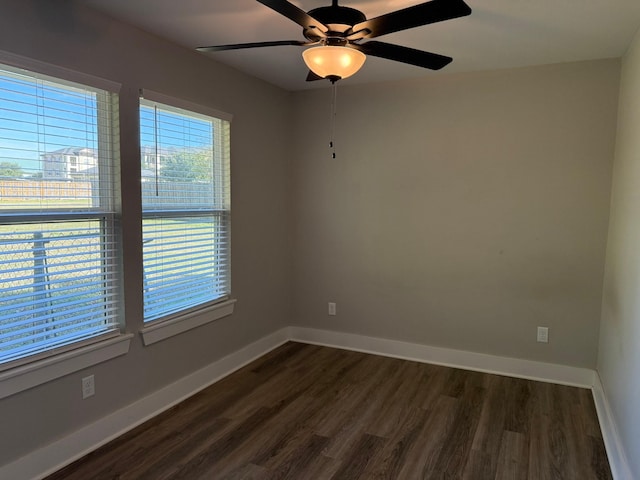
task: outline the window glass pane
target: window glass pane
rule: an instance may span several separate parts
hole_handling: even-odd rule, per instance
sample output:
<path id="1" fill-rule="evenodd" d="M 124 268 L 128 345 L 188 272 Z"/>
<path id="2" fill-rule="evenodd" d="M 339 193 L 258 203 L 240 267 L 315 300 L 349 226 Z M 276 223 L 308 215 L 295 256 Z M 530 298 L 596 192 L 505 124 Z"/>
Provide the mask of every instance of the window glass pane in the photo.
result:
<path id="1" fill-rule="evenodd" d="M 0 285 L 0 296 L 3 305 L 0 314 L 0 362 L 8 361 L 102 333 L 115 327 L 115 284 L 104 279 L 104 265 L 110 262 L 114 253 L 103 248 L 110 240 L 104 238 L 103 227 L 104 219 L 80 221 L 0 226 L 0 247 L 3 253 L 0 262 L 2 281 Z"/>
<path id="2" fill-rule="evenodd" d="M 0 362 L 6 366 L 13 361 L 89 339 L 100 334 L 117 330 L 116 305 L 118 301 L 116 239 L 114 235 L 113 164 L 114 94 L 10 67 L 0 67 Z"/>
<path id="3" fill-rule="evenodd" d="M 143 215 L 144 309 L 145 321 L 160 319 L 228 296 L 230 292 L 229 239 L 229 175 L 228 152 L 228 122 L 150 101 L 141 100 L 140 118 L 141 126 L 141 172 Z"/>
<path id="4" fill-rule="evenodd" d="M 207 216 L 166 218 L 146 218 L 143 223 L 145 269 L 144 273 L 145 317 L 154 318 L 172 313 L 225 296 L 228 292 L 226 273 L 228 267 L 225 237 L 227 237 L 225 214 Z"/>

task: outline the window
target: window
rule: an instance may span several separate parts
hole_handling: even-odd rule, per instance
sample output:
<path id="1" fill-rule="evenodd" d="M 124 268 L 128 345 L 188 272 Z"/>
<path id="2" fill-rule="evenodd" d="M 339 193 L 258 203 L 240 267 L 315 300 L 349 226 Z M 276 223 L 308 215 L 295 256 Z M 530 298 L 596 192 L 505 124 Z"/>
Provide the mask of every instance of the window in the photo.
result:
<path id="1" fill-rule="evenodd" d="M 117 94 L 0 64 L 0 168 L 13 168 L 12 179 L 0 176 L 0 370 L 119 335 L 119 327 L 116 313 L 119 303 L 118 260 L 115 228 L 113 162 Z M 66 151 L 81 148 L 95 156 L 95 167 L 85 170 L 83 177 L 71 178 L 67 176 Z"/>
<path id="2" fill-rule="evenodd" d="M 202 107 L 181 102 L 177 107 L 176 102 L 154 93 L 146 91 L 140 107 L 141 175 L 143 220 L 144 322 L 170 319 L 227 299 L 230 294 L 230 186 L 229 163 L 229 119 L 218 112 L 203 111 Z"/>

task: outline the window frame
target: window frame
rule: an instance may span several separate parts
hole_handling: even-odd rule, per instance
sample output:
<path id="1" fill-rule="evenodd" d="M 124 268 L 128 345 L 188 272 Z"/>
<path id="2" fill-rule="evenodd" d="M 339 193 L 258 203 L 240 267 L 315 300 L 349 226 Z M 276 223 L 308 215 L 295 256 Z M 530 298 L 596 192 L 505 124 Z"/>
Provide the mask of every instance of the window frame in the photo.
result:
<path id="1" fill-rule="evenodd" d="M 117 321 L 119 327 L 93 337 L 84 338 L 59 347 L 29 355 L 0 364 L 0 399 L 63 376 L 125 354 L 129 351 L 132 334 L 123 333 L 124 314 Z M 115 82 L 6 52 L 0 51 L 0 64 L 22 70 L 28 73 L 44 75 L 60 85 L 75 84 L 106 91 L 115 94 L 114 104 L 117 105 L 117 97 L 120 91 L 121 85 Z M 107 212 L 92 213 L 88 210 L 83 213 L 88 217 L 95 214 L 102 219 L 106 228 L 114 229 L 109 233 L 115 235 L 117 231 L 117 213 L 114 208 L 119 202 L 113 197 L 108 200 L 113 203 Z M 12 224 L 27 218 L 37 221 L 39 216 L 43 220 L 50 221 L 54 215 L 31 213 L 19 211 L 14 215 L 10 215 Z M 107 126 L 98 121 L 97 129 L 106 128 L 117 130 L 117 113 L 114 118 L 110 115 Z M 114 267 L 118 272 L 111 272 L 107 275 L 109 283 L 122 274 L 121 261 Z M 114 164 L 120 154 L 117 150 L 118 140 L 117 133 L 111 146 Z M 73 212 L 61 212 L 57 216 L 72 220 Z M 115 192 L 119 191 L 116 175 L 112 179 L 112 187 Z M 123 312 L 123 299 L 121 294 L 117 307 Z M 120 248 L 120 239 L 116 237 L 116 249 Z M 98 141 L 98 148 L 104 147 Z M 117 171 L 117 163 L 112 166 Z"/>
<path id="2" fill-rule="evenodd" d="M 236 300 L 232 298 L 230 283 L 231 269 L 231 253 L 228 252 L 227 275 L 229 279 L 229 290 L 228 294 L 220 298 L 183 309 L 160 317 L 145 321 L 140 331 L 145 347 L 192 329 L 231 315 L 234 311 Z M 140 90 L 140 98 L 139 109 L 145 102 L 156 103 L 169 110 L 175 108 L 177 114 L 188 112 L 222 121 L 223 128 L 228 129 L 223 133 L 227 140 L 226 151 L 214 153 L 214 161 L 216 156 L 222 161 L 226 162 L 227 173 L 230 178 L 230 162 L 229 153 L 232 115 L 218 110 L 149 90 Z M 231 195 L 229 191 L 229 196 L 225 210 L 215 209 L 205 210 L 206 214 L 223 218 L 226 224 L 228 248 L 231 248 Z M 175 212 L 164 210 L 150 210 L 145 212 L 141 201 L 141 217 L 142 221 L 148 218 L 165 218 L 176 216 Z M 202 215 L 202 210 L 180 210 L 179 216 Z M 140 145 L 141 155 L 141 170 L 143 161 L 142 154 L 142 145 Z M 214 145 L 214 151 L 219 149 L 221 145 Z"/>

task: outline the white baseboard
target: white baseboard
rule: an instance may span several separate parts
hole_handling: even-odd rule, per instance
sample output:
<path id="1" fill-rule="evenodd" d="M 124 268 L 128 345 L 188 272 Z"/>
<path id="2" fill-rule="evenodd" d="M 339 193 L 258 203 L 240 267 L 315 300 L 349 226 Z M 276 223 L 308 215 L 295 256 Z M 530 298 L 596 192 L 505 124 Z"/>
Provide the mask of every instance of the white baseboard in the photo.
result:
<path id="1" fill-rule="evenodd" d="M 515 377 L 588 388 L 592 389 L 599 419 L 613 475 L 615 480 L 628 480 L 632 478 L 599 377 L 595 371 L 589 369 L 497 356 L 345 333 L 300 327 L 287 327 L 273 333 L 181 379 L 176 382 L 53 443 L 0 468 L 0 477 L 15 480 L 30 480 L 41 479 L 132 429 L 290 340 L 434 364 Z"/>
<path id="2" fill-rule="evenodd" d="M 511 358 L 405 342 L 374 337 L 300 327 L 290 327 L 291 340 L 320 345 L 427 363 L 435 364 L 483 372 L 587 388 L 591 388 L 594 382 L 595 371 L 590 369 Z"/>
<path id="3" fill-rule="evenodd" d="M 613 477 L 616 480 L 631 480 L 634 478 L 631 473 L 624 449 L 617 432 L 616 423 L 607 400 L 599 375 L 596 372 L 595 381 L 592 390 L 596 409 Z"/>
<path id="4" fill-rule="evenodd" d="M 352 334 L 300 327 L 289 327 L 289 336 L 292 341 L 326 346 L 403 359 L 489 373 L 592 389 L 596 408 L 613 477 L 616 480 L 633 480 L 615 425 L 599 376 L 595 370 L 477 353 Z"/>
<path id="5" fill-rule="evenodd" d="M 57 441 L 11 463 L 0 467 L 0 479 L 29 480 L 41 479 L 85 455 L 173 406 L 288 341 L 289 337 L 288 329 L 284 328 L 265 337 L 183 378 L 154 393 L 103 418 Z"/>

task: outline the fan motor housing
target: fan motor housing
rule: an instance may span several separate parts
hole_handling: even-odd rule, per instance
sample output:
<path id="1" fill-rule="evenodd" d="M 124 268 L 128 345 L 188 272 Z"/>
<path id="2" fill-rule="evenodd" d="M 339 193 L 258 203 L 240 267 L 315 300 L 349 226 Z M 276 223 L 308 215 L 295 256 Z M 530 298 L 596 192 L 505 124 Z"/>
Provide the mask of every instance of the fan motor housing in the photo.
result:
<path id="1" fill-rule="evenodd" d="M 321 7 L 307 11 L 310 16 L 332 29 L 327 33 L 341 35 L 355 25 L 362 22 L 366 21 L 366 16 L 358 10 L 352 8 L 336 5 Z M 320 37 L 314 31 L 314 29 L 304 29 L 303 33 L 306 38 L 312 40 L 316 40 Z M 341 30 L 335 31 L 332 30 L 337 27 L 345 27 Z"/>

